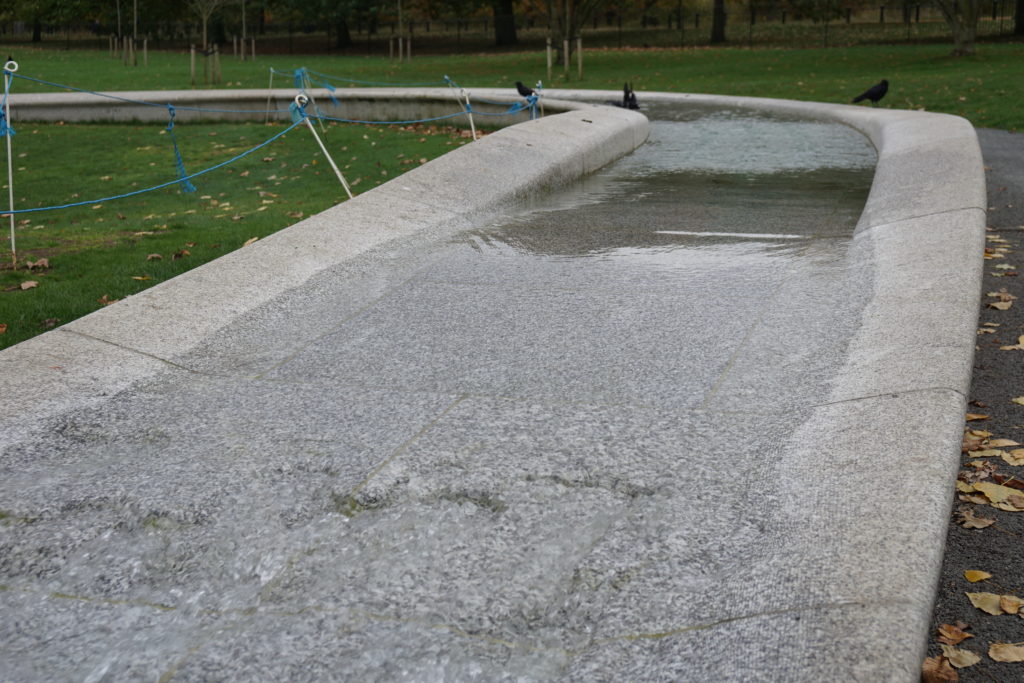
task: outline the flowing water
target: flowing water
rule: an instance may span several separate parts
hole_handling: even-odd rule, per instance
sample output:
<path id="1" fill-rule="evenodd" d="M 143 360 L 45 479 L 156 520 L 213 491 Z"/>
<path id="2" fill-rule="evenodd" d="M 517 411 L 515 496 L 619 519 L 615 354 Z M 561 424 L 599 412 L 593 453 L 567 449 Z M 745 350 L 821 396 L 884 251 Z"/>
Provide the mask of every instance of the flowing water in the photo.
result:
<path id="1" fill-rule="evenodd" d="M 634 154 L 506 219 L 427 244 L 388 245 L 389 253 L 347 265 L 233 325 L 211 347 L 174 360 L 186 368 L 49 423 L 33 439 L 9 446 L 0 455 L 0 650 L 4 680 L 710 680 L 738 660 L 711 627 L 752 609 L 765 583 L 800 586 L 787 571 L 775 462 L 803 412 L 825 398 L 870 290 L 870 273 L 851 255 L 852 233 L 871 182 L 876 154 L 861 135 L 838 125 L 664 107 L 652 109 L 652 138 Z"/>

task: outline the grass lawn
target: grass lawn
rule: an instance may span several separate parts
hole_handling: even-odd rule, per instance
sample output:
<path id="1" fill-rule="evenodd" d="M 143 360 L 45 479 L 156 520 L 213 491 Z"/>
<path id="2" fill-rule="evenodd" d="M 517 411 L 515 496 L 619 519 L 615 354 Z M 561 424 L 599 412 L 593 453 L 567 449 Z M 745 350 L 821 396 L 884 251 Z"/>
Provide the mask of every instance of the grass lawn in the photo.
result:
<path id="1" fill-rule="evenodd" d="M 90 204 L 78 208 L 16 215 L 17 270 L 11 268 L 8 218 L 3 218 L 4 248 L 0 250 L 0 326 L 7 326 L 0 338 L 1 349 L 167 279 L 242 246 L 248 239 L 263 237 L 346 199 L 344 192 L 307 131 L 299 127 L 272 144 L 239 161 L 193 180 L 197 192 L 185 193 L 179 185 L 125 199 Z M 175 177 L 175 160 L 171 141 L 161 125 L 55 125 L 15 124 L 16 207 L 48 206 L 110 196 L 159 184 Z M 355 193 L 367 190 L 466 141 L 454 128 L 330 125 L 323 137 Z M 175 130 L 188 172 L 195 172 L 232 157 L 283 130 L 284 124 L 181 124 Z"/>
<path id="2" fill-rule="evenodd" d="M 169 278 L 341 201 L 345 196 L 306 130 L 297 129 L 267 148 L 228 167 L 196 179 L 197 193 L 183 193 L 179 185 L 137 197 L 64 210 L 17 216 L 18 269 L 12 270 L 6 219 L 0 225 L 6 236 L 0 254 L 0 332 L 0 349 Z M 742 95 L 844 102 L 884 76 L 892 85 L 883 105 L 964 115 L 977 126 L 1024 129 L 1024 79 L 1019 77 L 1024 45 L 1011 43 L 980 44 L 977 57 L 951 58 L 949 44 L 868 46 L 821 49 L 666 48 L 585 50 L 585 79 L 557 77 L 547 85 L 618 90 L 628 80 L 639 91 L 656 90 Z M 35 124 L 14 120 L 16 206 L 23 208 L 105 197 L 164 182 L 175 176 L 173 149 L 162 125 L 128 126 Z M 546 78 L 543 52 L 418 57 L 404 65 L 381 58 L 347 56 L 266 56 L 253 63 L 222 58 L 223 88 L 265 88 L 270 67 L 287 71 L 301 66 L 332 75 L 381 82 L 437 81 L 447 74 L 465 87 L 509 87 L 518 79 L 530 84 Z M 188 54 L 151 51 L 148 67 L 126 67 L 102 51 L 43 49 L 21 46 L 10 49 L 20 64 L 19 74 L 100 91 L 186 89 L 189 85 Z M 465 142 L 455 129 L 331 125 L 325 140 L 358 193 Z M 175 130 L 189 172 L 221 162 L 281 131 L 280 124 L 180 124 Z M 53 92 L 51 88 L 16 78 L 13 92 Z M 291 87 L 291 78 L 278 75 L 275 86 Z M 47 264 L 28 270 L 26 262 Z M 22 290 L 26 280 L 37 284 Z"/>
<path id="3" fill-rule="evenodd" d="M 877 45 L 820 49 L 671 48 L 585 50 L 585 79 L 575 79 L 575 64 L 570 79 L 557 75 L 547 83 L 544 52 L 415 57 L 410 63 L 398 64 L 382 57 L 310 55 L 269 55 L 252 62 L 240 62 L 229 56 L 222 58 L 223 87 L 264 88 L 268 86 L 270 66 L 287 72 L 301 66 L 332 75 L 384 82 L 439 81 L 447 74 L 464 87 L 510 87 L 518 79 L 530 84 L 543 79 L 547 85 L 619 90 L 627 80 L 637 89 L 789 98 L 793 99 L 844 102 L 881 78 L 888 78 L 892 86 L 884 106 L 950 113 L 964 116 L 977 126 L 1024 130 L 1024 78 L 1019 77 L 1024 59 L 1024 43 L 984 43 L 974 57 L 952 58 L 949 44 L 921 45 Z M 187 53 L 151 53 L 149 67 L 127 67 L 99 51 L 42 50 L 18 46 L 15 52 L 22 74 L 96 90 L 188 89 L 190 80 Z M 53 91 L 22 80 L 15 80 L 14 91 Z M 289 77 L 275 77 L 277 87 L 291 87 Z"/>

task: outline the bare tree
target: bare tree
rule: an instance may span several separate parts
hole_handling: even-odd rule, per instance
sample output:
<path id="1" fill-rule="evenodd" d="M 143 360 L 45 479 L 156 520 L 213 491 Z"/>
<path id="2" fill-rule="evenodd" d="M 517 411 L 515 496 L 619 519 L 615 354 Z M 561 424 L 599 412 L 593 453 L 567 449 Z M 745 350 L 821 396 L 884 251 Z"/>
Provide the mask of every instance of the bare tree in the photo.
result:
<path id="1" fill-rule="evenodd" d="M 209 21 L 220 8 L 228 4 L 229 0 L 188 0 L 188 7 L 197 14 L 200 19 L 201 27 L 202 49 L 208 49 L 208 29 Z"/>
<path id="2" fill-rule="evenodd" d="M 954 45 L 953 55 L 962 56 L 974 54 L 978 20 L 981 12 L 981 0 L 933 0 L 934 4 L 940 9 L 953 35 Z M 1018 0 L 1019 4 L 1024 0 Z"/>

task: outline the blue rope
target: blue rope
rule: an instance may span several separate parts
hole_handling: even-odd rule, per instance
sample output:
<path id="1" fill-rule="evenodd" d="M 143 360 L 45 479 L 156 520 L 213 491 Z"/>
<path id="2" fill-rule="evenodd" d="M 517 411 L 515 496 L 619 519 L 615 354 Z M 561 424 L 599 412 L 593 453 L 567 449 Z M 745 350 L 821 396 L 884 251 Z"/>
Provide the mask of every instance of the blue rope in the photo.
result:
<path id="1" fill-rule="evenodd" d="M 175 107 L 169 104 L 167 106 L 169 113 L 169 121 L 166 129 L 170 134 L 174 150 L 178 175 L 181 179 L 182 190 L 187 193 L 196 192 L 195 186 L 187 179 L 187 175 L 174 132 Z"/>
<path id="2" fill-rule="evenodd" d="M 184 180 L 189 180 L 219 169 L 243 158 L 263 148 L 277 140 L 295 128 L 301 121 L 292 124 L 287 128 L 262 143 L 223 162 L 190 175 L 147 188 L 119 195 L 84 201 L 46 207 L 31 208 L 3 212 L 17 214 L 70 208 L 98 203 L 135 196 L 179 184 Z"/>
<path id="3" fill-rule="evenodd" d="M 60 89 L 89 94 L 139 105 L 159 107 L 166 107 L 168 103 L 160 103 L 133 99 L 102 92 L 93 91 L 63 84 L 56 83 L 19 74 L 11 73 L 14 77 Z M 190 111 L 224 113 L 268 113 L 285 113 L 288 109 L 254 110 L 222 109 L 187 106 L 178 106 L 177 109 Z"/>

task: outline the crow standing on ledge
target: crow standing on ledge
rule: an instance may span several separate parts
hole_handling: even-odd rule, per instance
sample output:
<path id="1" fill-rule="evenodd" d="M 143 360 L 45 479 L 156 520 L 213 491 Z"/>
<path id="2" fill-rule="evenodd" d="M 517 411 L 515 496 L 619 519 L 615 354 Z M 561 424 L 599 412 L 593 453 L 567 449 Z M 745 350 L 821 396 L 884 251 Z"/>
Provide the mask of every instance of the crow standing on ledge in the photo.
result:
<path id="1" fill-rule="evenodd" d="M 526 86 L 522 82 L 518 81 L 515 83 L 518 94 L 524 97 L 528 97 L 535 94 L 534 90 Z"/>
<path id="2" fill-rule="evenodd" d="M 853 99 L 852 102 L 857 103 L 866 99 L 870 100 L 873 106 L 877 104 L 879 100 L 883 98 L 887 92 L 889 84 L 887 80 L 883 79 L 877 84 L 871 87 L 867 90 Z"/>

